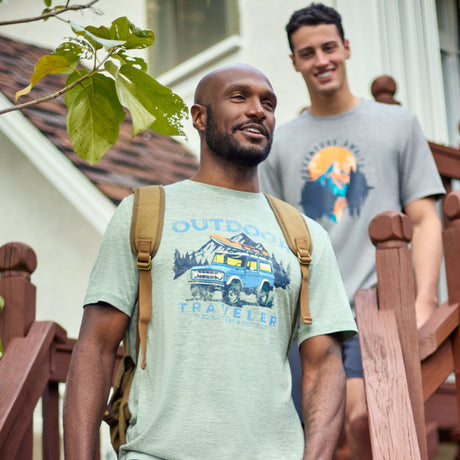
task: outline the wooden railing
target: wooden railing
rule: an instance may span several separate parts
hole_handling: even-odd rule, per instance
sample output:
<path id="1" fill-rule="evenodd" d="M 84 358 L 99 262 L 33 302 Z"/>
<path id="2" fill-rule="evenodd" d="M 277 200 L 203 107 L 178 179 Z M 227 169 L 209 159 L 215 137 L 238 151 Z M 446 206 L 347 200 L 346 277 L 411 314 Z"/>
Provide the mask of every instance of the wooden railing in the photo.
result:
<path id="1" fill-rule="evenodd" d="M 426 429 L 425 404 L 453 371 L 456 377 L 456 394 L 460 394 L 460 337 L 459 333 L 460 273 L 460 190 L 450 192 L 444 201 L 444 209 L 449 224 L 443 231 L 443 240 L 448 289 L 448 301 L 441 305 L 421 328 L 417 331 L 415 320 L 415 290 L 410 251 L 408 245 L 412 235 L 412 228 L 408 216 L 398 212 L 381 213 L 372 220 L 369 229 L 370 238 L 376 246 L 376 260 L 378 280 L 377 289 L 359 290 L 354 297 L 362 354 L 366 396 L 368 405 L 372 447 L 374 458 L 379 459 L 405 458 L 410 459 L 432 459 L 433 451 L 428 452 Z M 450 399 L 457 413 L 457 427 L 460 419 L 460 404 L 454 393 Z"/>
<path id="2" fill-rule="evenodd" d="M 438 429 L 450 433 L 450 440 L 459 441 L 460 404 L 457 396 L 460 392 L 460 337 L 459 333 L 460 273 L 460 191 L 452 191 L 452 181 L 460 178 L 460 149 L 429 142 L 430 147 L 448 195 L 443 201 L 443 244 L 448 293 L 448 300 L 438 308 L 429 320 L 417 331 L 415 319 L 415 289 L 409 245 L 412 235 L 411 223 L 407 216 L 398 212 L 386 212 L 375 217 L 369 227 L 369 235 L 376 248 L 376 261 L 378 281 L 377 289 L 361 290 L 354 296 L 362 355 L 366 396 L 368 405 L 373 455 L 375 459 L 411 458 L 427 460 L 436 454 Z M 390 76 L 381 76 L 373 82 L 371 89 L 375 99 L 383 103 L 400 104 L 394 98 L 396 84 Z M 427 429 L 434 426 L 435 437 L 431 436 L 431 442 L 427 442 Z M 455 373 L 456 383 L 445 384 L 446 379 L 451 373 Z"/>
<path id="3" fill-rule="evenodd" d="M 33 412 L 39 399 L 42 398 L 43 427 L 42 447 L 43 459 L 50 460 L 59 459 L 59 383 L 65 381 L 74 340 L 68 339 L 64 330 L 56 323 L 35 321 L 35 287 L 31 282 L 30 277 L 37 263 L 34 251 L 26 245 L 19 243 L 10 243 L 0 248 L 0 294 L 4 301 L 4 308 L 0 313 L 0 338 L 6 352 L 0 362 L 0 460 L 25 460 L 32 459 L 33 445 L 33 429 L 32 422 Z"/>

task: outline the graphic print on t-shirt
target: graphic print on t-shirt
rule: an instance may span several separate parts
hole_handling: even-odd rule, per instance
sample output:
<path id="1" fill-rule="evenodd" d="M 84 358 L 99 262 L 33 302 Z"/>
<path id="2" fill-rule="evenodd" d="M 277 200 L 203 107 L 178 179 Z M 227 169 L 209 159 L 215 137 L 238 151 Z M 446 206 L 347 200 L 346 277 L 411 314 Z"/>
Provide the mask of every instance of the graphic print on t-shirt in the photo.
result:
<path id="1" fill-rule="evenodd" d="M 305 183 L 301 192 L 301 204 L 305 214 L 313 219 L 318 220 L 324 216 L 328 217 L 332 222 L 339 222 L 347 209 L 350 216 L 358 215 L 371 187 L 367 183 L 364 173 L 364 164 L 358 148 L 347 141 L 341 143 L 334 140 L 318 144 L 308 153 L 304 161 L 303 170 Z"/>
<path id="2" fill-rule="evenodd" d="M 208 242 L 199 249 L 191 253 L 181 254 L 176 249 L 174 264 L 175 279 L 183 275 L 189 275 L 190 299 L 206 301 L 221 300 L 228 305 L 239 307 L 247 306 L 272 307 L 273 291 L 275 287 L 286 288 L 289 283 L 289 267 L 285 269 L 282 263 L 278 263 L 274 255 L 270 256 L 262 244 L 255 242 L 244 233 L 228 238 L 216 233 L 210 233 Z"/>

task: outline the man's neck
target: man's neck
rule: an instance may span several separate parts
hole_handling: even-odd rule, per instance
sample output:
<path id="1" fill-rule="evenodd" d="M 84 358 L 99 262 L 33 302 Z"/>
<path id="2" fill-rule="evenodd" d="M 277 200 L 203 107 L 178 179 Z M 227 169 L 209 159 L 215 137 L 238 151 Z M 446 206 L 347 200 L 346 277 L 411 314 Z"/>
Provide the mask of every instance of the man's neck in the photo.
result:
<path id="1" fill-rule="evenodd" d="M 256 193 L 260 191 L 258 177 L 257 168 L 248 170 L 247 168 L 230 168 L 223 170 L 219 168 L 206 168 L 201 165 L 200 168 L 195 175 L 191 177 L 192 181 L 200 182 L 206 184 L 239 191 Z"/>
<path id="2" fill-rule="evenodd" d="M 317 94 L 311 95 L 311 106 L 309 107 L 309 111 L 312 115 L 319 116 L 328 116 L 337 115 L 349 111 L 361 101 L 361 98 L 355 96 L 350 92 L 346 92 L 341 94 L 337 93 L 334 93 L 330 95 L 324 94 Z"/>

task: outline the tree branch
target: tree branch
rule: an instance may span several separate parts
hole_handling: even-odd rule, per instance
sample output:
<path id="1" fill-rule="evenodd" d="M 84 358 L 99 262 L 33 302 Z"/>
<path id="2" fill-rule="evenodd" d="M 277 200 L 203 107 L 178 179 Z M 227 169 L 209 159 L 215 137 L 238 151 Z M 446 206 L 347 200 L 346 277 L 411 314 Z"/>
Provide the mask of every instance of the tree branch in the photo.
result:
<path id="1" fill-rule="evenodd" d="M 58 9 L 56 9 L 48 13 L 44 14 L 34 17 L 12 20 L 6 21 L 0 21 L 0 26 L 25 23 L 43 20 L 51 17 L 55 17 L 65 12 L 70 11 L 75 11 L 80 10 L 87 9 L 91 7 L 100 0 L 92 0 L 85 5 L 78 5 L 68 6 Z"/>
<path id="2" fill-rule="evenodd" d="M 94 74 L 98 72 L 96 70 L 85 75 L 74 82 L 68 86 L 65 87 L 53 94 L 21 104 L 12 106 L 2 110 L 0 110 L 0 115 L 10 112 L 34 106 L 54 99 L 60 96 L 71 89 L 79 84 L 86 79 L 91 77 Z"/>

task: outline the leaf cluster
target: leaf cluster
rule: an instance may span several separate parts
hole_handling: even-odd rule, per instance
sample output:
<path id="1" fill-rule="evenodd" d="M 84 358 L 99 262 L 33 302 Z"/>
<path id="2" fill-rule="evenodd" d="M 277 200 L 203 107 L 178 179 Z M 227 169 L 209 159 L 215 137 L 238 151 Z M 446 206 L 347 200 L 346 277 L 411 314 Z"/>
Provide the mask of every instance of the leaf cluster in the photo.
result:
<path id="1" fill-rule="evenodd" d="M 130 112 L 132 120 L 132 136 L 148 129 L 167 135 L 183 135 L 182 120 L 187 117 L 187 107 L 182 99 L 168 88 L 162 85 L 147 73 L 147 63 L 141 58 L 128 55 L 131 50 L 142 49 L 153 45 L 155 37 L 153 31 L 138 28 L 125 17 L 114 19 L 110 27 L 83 26 L 69 21 L 75 36 L 58 46 L 54 52 L 41 58 L 36 64 L 29 85 L 16 93 L 16 101 L 20 96 L 28 94 L 35 85 L 45 76 L 53 73 L 68 74 L 65 87 L 53 97 L 65 93 L 65 102 L 68 109 L 67 128 L 74 149 L 79 156 L 90 164 L 98 162 L 107 151 L 116 141 L 119 135 L 119 126 L 126 116 L 126 110 Z M 79 64 L 82 59 L 92 62 L 92 68 L 85 68 Z"/>

